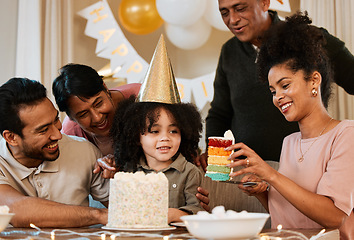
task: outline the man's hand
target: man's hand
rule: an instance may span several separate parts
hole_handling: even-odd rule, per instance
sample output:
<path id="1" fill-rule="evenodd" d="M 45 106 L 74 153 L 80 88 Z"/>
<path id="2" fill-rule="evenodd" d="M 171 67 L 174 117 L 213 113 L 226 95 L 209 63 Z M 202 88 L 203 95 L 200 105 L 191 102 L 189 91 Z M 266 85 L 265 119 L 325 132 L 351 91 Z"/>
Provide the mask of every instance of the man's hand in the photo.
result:
<path id="1" fill-rule="evenodd" d="M 203 187 L 198 187 L 198 189 L 197 189 L 199 193 L 196 194 L 196 196 L 200 202 L 201 206 L 208 212 L 210 212 L 209 201 L 209 197 L 208 199 L 209 192 L 205 189 L 201 188 Z"/>
<path id="2" fill-rule="evenodd" d="M 64 204 L 36 197 L 26 196 L 15 189 L 11 186 L 6 184 L 0 184 L 0 205 L 7 205 L 15 215 L 10 222 L 14 227 L 29 227 L 30 223 L 32 223 L 39 227 L 48 228 L 62 228 L 83 227 L 98 224 L 107 224 L 108 216 L 108 209 L 100 209 L 83 206 L 79 206 L 68 204 Z"/>
<path id="3" fill-rule="evenodd" d="M 207 164 L 207 157 L 208 157 L 207 153 L 204 153 L 200 155 L 198 153 L 198 155 L 194 160 L 195 165 L 200 166 L 201 166 L 204 171 L 205 172 L 206 172 Z"/>
<path id="4" fill-rule="evenodd" d="M 97 160 L 94 167 L 93 173 L 99 173 L 101 170 L 102 172 L 102 177 L 108 179 L 113 178 L 116 171 L 114 157 L 112 154 L 108 154 L 108 155 L 98 159 Z"/>

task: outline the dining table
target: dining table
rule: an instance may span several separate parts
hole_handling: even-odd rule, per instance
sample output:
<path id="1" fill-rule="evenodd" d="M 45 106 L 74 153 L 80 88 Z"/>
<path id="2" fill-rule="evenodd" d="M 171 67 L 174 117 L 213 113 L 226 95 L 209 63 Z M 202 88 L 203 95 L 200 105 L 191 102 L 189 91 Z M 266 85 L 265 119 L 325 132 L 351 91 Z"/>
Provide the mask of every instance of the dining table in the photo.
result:
<path id="1" fill-rule="evenodd" d="M 43 228 L 41 229 L 35 226 L 31 228 L 20 228 L 8 227 L 0 233 L 0 240 L 5 239 L 40 239 L 63 240 L 71 239 L 74 240 L 84 240 L 89 239 L 104 240 L 125 239 L 123 240 L 150 239 L 152 240 L 157 239 L 163 240 L 174 239 L 198 239 L 191 235 L 185 227 L 175 227 L 175 229 L 163 231 L 141 231 L 134 230 L 130 231 L 108 230 L 99 225 L 89 227 L 57 229 L 49 228 Z M 307 240 L 305 239 L 332 240 L 339 239 L 339 230 L 331 229 L 326 230 L 326 234 L 321 234 L 324 236 L 317 238 L 313 238 L 323 229 L 284 229 L 280 230 L 274 229 L 263 229 L 260 234 L 252 239 L 268 240 L 273 239 L 279 240 L 287 238 L 291 235 L 295 237 L 290 239 L 300 239 Z"/>

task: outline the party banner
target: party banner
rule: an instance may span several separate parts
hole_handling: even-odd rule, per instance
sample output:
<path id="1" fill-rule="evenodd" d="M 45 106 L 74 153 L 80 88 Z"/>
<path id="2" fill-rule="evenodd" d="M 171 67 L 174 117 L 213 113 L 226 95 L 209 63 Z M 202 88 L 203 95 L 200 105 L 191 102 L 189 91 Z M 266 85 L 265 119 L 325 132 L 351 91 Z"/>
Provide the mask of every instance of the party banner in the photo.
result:
<path id="1" fill-rule="evenodd" d="M 192 79 L 176 78 L 177 85 L 182 102 L 192 102 L 192 98 L 199 110 L 202 110 L 206 104 L 212 100 L 214 91 L 213 86 L 214 79 L 215 75 L 215 72 L 199 77 Z"/>
<path id="2" fill-rule="evenodd" d="M 192 85 L 193 81 L 189 79 L 177 78 L 176 79 L 177 85 L 180 96 L 182 102 L 191 102 L 192 98 Z"/>
<path id="3" fill-rule="evenodd" d="M 206 103 L 212 101 L 214 93 L 213 83 L 214 81 L 215 72 L 209 74 L 193 79 L 192 87 L 192 91 L 195 103 L 197 107 L 201 110 L 202 110 Z"/>
<path id="4" fill-rule="evenodd" d="M 291 12 L 291 10 L 289 0 L 270 0 L 270 7 L 268 8 L 275 10 L 286 12 Z"/>
<path id="5" fill-rule="evenodd" d="M 122 68 L 113 76 L 119 78 L 127 78 L 128 83 L 137 82 L 141 82 L 148 68 L 148 63 L 138 55 L 136 51 L 130 43 L 126 39 L 124 35 L 116 21 L 106 0 L 103 0 L 92 5 L 79 12 L 78 14 L 87 19 L 87 23 L 85 31 L 86 35 L 98 40 L 96 48 L 96 54 L 101 57 L 110 59 L 111 63 L 111 68 L 113 69 Z"/>
<path id="6" fill-rule="evenodd" d="M 102 0 L 80 11 L 78 14 L 87 19 L 87 24 L 85 30 L 85 34 L 93 38 L 97 39 L 96 52 L 97 56 L 108 59 L 110 59 L 110 68 L 114 73 L 112 77 L 115 78 L 123 78 L 127 79 L 127 83 L 141 83 L 144 78 L 148 68 L 149 64 L 138 54 L 134 48 L 126 38 L 120 27 L 117 23 L 106 0 Z M 201 111 L 206 103 L 211 101 L 213 96 L 213 84 L 215 72 L 192 79 L 175 78 L 176 80 L 181 98 L 182 102 L 191 102 L 193 98 L 196 105 Z"/>

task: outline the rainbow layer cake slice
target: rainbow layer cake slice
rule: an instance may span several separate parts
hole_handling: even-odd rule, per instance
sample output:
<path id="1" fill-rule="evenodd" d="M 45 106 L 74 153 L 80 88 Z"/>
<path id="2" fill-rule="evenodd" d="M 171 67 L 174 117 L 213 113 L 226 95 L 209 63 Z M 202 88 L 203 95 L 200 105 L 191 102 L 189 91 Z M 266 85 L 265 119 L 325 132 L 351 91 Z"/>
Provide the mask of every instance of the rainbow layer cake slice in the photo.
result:
<path id="1" fill-rule="evenodd" d="M 209 137 L 208 140 L 209 141 L 208 146 L 208 163 L 207 170 L 205 176 L 210 177 L 214 181 L 226 181 L 230 179 L 229 175 L 232 170 L 226 165 L 232 162 L 228 158 L 232 153 L 232 151 L 226 151 L 225 148 L 233 144 L 234 142 L 233 138 L 221 137 Z"/>

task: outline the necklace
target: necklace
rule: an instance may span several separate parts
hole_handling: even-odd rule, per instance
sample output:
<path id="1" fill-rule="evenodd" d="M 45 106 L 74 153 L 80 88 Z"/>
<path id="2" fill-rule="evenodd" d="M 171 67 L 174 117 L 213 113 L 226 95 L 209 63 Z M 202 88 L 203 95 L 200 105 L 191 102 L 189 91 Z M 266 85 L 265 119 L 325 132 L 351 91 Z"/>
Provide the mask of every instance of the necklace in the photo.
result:
<path id="1" fill-rule="evenodd" d="M 302 154 L 301 143 L 301 137 L 299 140 L 300 150 L 301 156 L 298 160 L 298 162 L 302 162 L 304 159 L 304 157 L 306 154 L 310 149 L 313 145 L 319 138 L 323 133 L 327 127 L 328 127 L 330 123 L 333 119 L 332 117 L 320 133 L 318 137 L 313 141 L 308 149 L 303 153 Z"/>

